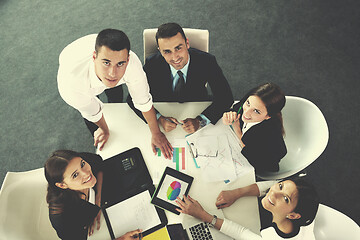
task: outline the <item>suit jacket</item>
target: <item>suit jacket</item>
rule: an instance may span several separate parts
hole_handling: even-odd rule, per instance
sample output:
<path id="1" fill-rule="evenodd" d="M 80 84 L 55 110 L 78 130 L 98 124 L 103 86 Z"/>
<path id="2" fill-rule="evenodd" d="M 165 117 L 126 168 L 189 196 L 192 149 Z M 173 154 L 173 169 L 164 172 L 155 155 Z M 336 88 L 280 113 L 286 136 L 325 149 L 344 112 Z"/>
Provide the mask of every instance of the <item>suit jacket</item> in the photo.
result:
<path id="1" fill-rule="evenodd" d="M 246 157 L 249 162 L 255 169 L 257 173 L 266 171 L 270 171 L 274 172 L 279 170 L 279 163 L 282 158 L 286 155 L 287 151 L 285 143 L 283 137 L 281 133 L 281 125 L 276 118 L 269 118 L 271 119 L 265 120 L 258 124 L 253 126 L 244 133 L 242 140 L 245 146 L 242 150 L 242 154 Z M 245 98 L 238 103 L 234 105 L 232 110 L 237 112 L 247 98 Z M 242 128 L 244 124 L 240 116 L 240 127 Z M 241 109 L 240 114 L 243 115 L 243 109 Z"/>
<path id="2" fill-rule="evenodd" d="M 186 81 L 185 89 L 183 98 L 184 102 L 205 101 L 212 100 L 212 104 L 202 112 L 214 125 L 221 117 L 223 113 L 230 107 L 233 102 L 233 96 L 229 85 L 225 77 L 214 56 L 208 53 L 195 49 L 191 48 L 189 49 L 190 59 Z M 172 87 L 173 83 L 169 64 L 165 60 L 159 52 L 146 59 L 144 70 L 146 73 L 152 97 L 154 102 L 173 102 L 178 100 L 175 98 Z M 209 96 L 205 85 L 208 81 L 213 96 Z M 132 104 L 128 101 L 129 105 Z"/>
<path id="3" fill-rule="evenodd" d="M 57 214 L 49 214 L 50 220 L 53 227 L 56 231 L 60 239 L 67 240 L 86 240 L 87 238 L 89 225 L 91 224 L 97 215 L 100 209 L 98 206 L 81 199 L 69 202 L 67 200 L 61 213 Z M 89 163 L 92 169 L 93 175 L 94 173 L 95 177 L 102 167 L 102 161 L 101 157 L 95 154 L 89 153 L 81 153 L 80 155 L 85 161 Z"/>

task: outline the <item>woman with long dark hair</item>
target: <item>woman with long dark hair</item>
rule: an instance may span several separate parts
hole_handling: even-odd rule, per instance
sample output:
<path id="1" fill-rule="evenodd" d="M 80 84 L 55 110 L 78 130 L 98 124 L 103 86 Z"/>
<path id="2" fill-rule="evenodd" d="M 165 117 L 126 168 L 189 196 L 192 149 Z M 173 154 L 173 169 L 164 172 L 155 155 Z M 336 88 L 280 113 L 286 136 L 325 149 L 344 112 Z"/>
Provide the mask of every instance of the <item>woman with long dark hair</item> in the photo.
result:
<path id="1" fill-rule="evenodd" d="M 45 171 L 45 176 L 48 182 L 47 201 L 49 208 L 49 215 L 51 223 L 60 238 L 64 240 L 73 239 L 80 240 L 87 239 L 87 235 L 92 235 L 96 226 L 98 230 L 100 226 L 100 214 L 101 194 L 103 174 L 102 173 L 102 158 L 98 155 L 90 153 L 79 153 L 68 150 L 59 150 L 52 153 L 46 162 L 44 167 Z M 128 233 L 118 239 L 132 239 L 131 237 L 140 234 L 139 229 Z"/>
<path id="2" fill-rule="evenodd" d="M 253 167 L 257 173 L 267 171 L 279 171 L 279 161 L 286 155 L 287 151 L 283 138 L 284 132 L 282 117 L 281 111 L 285 104 L 285 95 L 277 85 L 273 83 L 267 83 L 251 89 L 240 102 L 234 105 L 230 111 L 224 113 L 222 119 L 224 124 L 232 126 L 236 134 L 240 140 L 240 144 L 242 148 L 242 153 Z"/>
<path id="3" fill-rule="evenodd" d="M 316 215 L 319 203 L 318 196 L 313 186 L 301 179 L 297 178 L 278 182 L 272 181 L 260 182 L 241 188 L 222 192 L 217 199 L 216 204 L 218 208 L 228 207 L 239 198 L 247 196 L 263 196 L 259 201 L 259 206 L 261 225 L 260 235 L 255 234 L 250 230 L 238 224 L 227 219 L 221 219 L 206 212 L 198 202 L 189 196 L 185 196 L 183 202 L 179 197 L 177 200 L 179 207 L 178 211 L 187 214 L 191 215 L 205 222 L 213 224 L 215 228 L 232 238 L 246 240 L 261 240 L 259 239 L 274 240 L 288 239 L 295 240 L 315 240 L 312 223 Z"/>

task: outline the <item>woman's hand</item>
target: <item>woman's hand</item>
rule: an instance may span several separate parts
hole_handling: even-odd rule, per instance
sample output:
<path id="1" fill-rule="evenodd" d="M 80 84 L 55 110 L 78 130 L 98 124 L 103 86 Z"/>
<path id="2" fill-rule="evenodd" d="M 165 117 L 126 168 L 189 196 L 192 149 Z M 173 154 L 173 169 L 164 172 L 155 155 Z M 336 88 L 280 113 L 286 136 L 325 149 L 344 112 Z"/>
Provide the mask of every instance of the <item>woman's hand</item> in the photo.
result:
<path id="1" fill-rule="evenodd" d="M 222 120 L 225 125 L 232 125 L 235 132 L 240 141 L 240 145 L 242 149 L 245 145 L 242 140 L 242 131 L 240 127 L 239 120 L 241 115 L 236 113 L 237 112 L 225 112 L 223 115 Z"/>
<path id="2" fill-rule="evenodd" d="M 238 191 L 241 189 L 233 189 L 235 190 L 222 191 L 217 198 L 216 205 L 217 208 L 220 209 L 231 206 L 237 199 L 241 197 L 241 191 Z"/>
<path id="3" fill-rule="evenodd" d="M 122 236 L 116 239 L 117 240 L 132 240 L 140 238 L 142 230 L 138 229 L 133 231 L 128 232 Z"/>
<path id="4" fill-rule="evenodd" d="M 225 112 L 223 115 L 222 120 L 225 125 L 232 125 L 234 123 L 238 123 L 238 122 L 240 118 L 240 114 L 235 113 L 237 112 L 232 112 L 233 111 L 229 112 Z"/>
<path id="5" fill-rule="evenodd" d="M 94 232 L 95 226 L 98 231 L 100 228 L 101 211 L 100 209 L 99 211 L 93 222 L 90 226 L 88 231 L 88 235 L 91 236 Z"/>
<path id="6" fill-rule="evenodd" d="M 93 222 L 90 226 L 88 231 L 88 235 L 91 236 L 94 232 L 95 227 L 98 231 L 100 228 L 101 210 L 99 210 L 99 211 Z M 100 207 L 101 203 L 101 194 L 97 194 L 100 192 L 98 192 L 95 197 L 95 204 Z M 101 183 L 102 183 L 102 171 L 101 173 Z M 98 187 L 98 189 L 101 193 L 101 188 L 99 189 Z M 98 174 L 99 178 L 100 178 L 100 177 Z"/>
<path id="7" fill-rule="evenodd" d="M 222 191 L 217 198 L 216 205 L 218 209 L 219 209 L 231 206 L 236 200 L 242 197 L 249 196 L 259 196 L 260 194 L 259 188 L 258 188 L 257 184 L 254 183 L 245 187 L 234 189 L 232 190 Z"/>
<path id="8" fill-rule="evenodd" d="M 178 196 L 176 202 L 180 208 L 181 209 L 175 209 L 178 211 L 182 213 L 190 215 L 203 221 L 207 221 L 206 220 L 207 215 L 209 215 L 203 208 L 198 201 L 197 201 L 189 196 L 188 197 L 184 196 L 184 200 L 181 200 Z M 210 217 L 212 218 L 211 214 Z"/>

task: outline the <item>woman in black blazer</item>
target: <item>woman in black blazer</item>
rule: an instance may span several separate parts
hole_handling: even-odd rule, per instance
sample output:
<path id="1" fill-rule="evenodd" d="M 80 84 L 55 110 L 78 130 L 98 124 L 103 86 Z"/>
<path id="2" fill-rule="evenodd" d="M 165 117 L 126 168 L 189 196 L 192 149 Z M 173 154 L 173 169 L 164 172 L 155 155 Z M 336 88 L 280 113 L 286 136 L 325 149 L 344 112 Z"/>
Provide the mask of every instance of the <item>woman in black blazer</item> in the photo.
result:
<path id="1" fill-rule="evenodd" d="M 48 182 L 47 200 L 49 207 L 49 217 L 52 225 L 61 239 L 66 240 L 74 239 L 79 240 L 87 239 L 87 236 L 92 234 L 97 223 L 97 230 L 100 226 L 100 212 L 102 181 L 102 158 L 98 155 L 90 153 L 79 153 L 68 150 L 59 150 L 54 152 L 46 162 L 44 167 L 45 171 L 45 176 Z M 138 230 L 127 233 L 118 239 L 124 240 L 129 239 L 133 239 L 132 236 L 137 236 L 141 232 Z"/>
<path id="2" fill-rule="evenodd" d="M 268 171 L 274 172 L 279 170 L 279 161 L 285 156 L 287 152 L 283 137 L 284 133 L 282 117 L 281 111 L 285 104 L 285 96 L 281 90 L 276 84 L 271 83 L 267 83 L 250 90 L 240 102 L 234 105 L 230 111 L 223 114 L 223 123 L 227 125 L 231 125 L 239 139 L 242 149 L 242 153 L 253 167 L 257 173 Z"/>

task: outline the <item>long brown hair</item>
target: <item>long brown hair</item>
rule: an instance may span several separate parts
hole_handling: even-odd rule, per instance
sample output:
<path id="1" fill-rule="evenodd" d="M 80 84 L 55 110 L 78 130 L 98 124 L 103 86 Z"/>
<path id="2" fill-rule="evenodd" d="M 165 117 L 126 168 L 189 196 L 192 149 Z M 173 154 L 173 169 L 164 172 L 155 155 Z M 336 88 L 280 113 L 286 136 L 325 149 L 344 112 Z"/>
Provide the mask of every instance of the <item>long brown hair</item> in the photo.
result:
<path id="1" fill-rule="evenodd" d="M 47 160 L 44 167 L 45 177 L 48 182 L 47 195 L 46 199 L 49 207 L 50 214 L 62 213 L 64 206 L 67 202 L 71 202 L 80 200 L 79 192 L 69 189 L 64 189 L 60 188 L 55 185 L 57 183 L 62 183 L 64 179 L 63 175 L 69 163 L 72 159 L 76 157 L 80 157 L 79 153 L 69 150 L 58 150 L 53 152 Z"/>
<path id="2" fill-rule="evenodd" d="M 285 95 L 284 94 L 280 88 L 280 87 L 273 83 L 265 83 L 254 88 L 249 91 L 246 96 L 246 100 L 249 96 L 258 96 L 262 101 L 264 103 L 267 110 L 268 114 L 271 118 L 276 118 L 278 121 L 281 127 L 281 132 L 283 136 L 285 133 L 283 125 L 283 121 L 281 111 L 285 105 L 286 101 Z"/>

